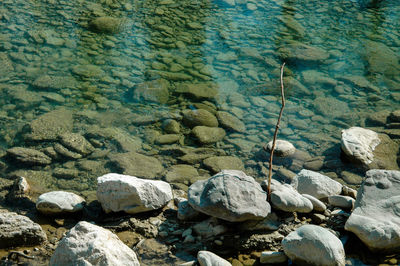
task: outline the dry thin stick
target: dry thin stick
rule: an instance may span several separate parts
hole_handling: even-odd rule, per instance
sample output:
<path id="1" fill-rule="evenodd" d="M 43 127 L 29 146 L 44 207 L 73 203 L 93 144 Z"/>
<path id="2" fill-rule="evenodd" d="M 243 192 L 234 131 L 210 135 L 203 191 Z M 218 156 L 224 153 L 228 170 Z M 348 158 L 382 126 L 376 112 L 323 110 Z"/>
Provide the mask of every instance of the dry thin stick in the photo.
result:
<path id="1" fill-rule="evenodd" d="M 278 119 L 275 130 L 273 138 L 273 141 L 270 153 L 269 164 L 268 184 L 268 189 L 267 193 L 268 201 L 270 201 L 271 193 L 271 187 L 272 171 L 272 167 L 273 155 L 276 143 L 276 140 L 280 122 L 285 104 L 284 86 L 283 83 L 283 70 L 285 65 L 285 61 L 281 67 L 280 81 L 281 85 L 282 104 Z"/>

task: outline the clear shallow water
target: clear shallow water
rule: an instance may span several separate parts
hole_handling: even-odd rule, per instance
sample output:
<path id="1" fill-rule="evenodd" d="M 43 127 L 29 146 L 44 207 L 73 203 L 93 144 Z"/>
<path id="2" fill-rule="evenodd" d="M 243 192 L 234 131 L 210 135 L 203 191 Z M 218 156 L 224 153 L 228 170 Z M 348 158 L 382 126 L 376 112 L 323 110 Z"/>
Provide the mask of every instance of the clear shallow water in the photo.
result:
<path id="1" fill-rule="evenodd" d="M 395 2 L 383 1 L 375 7 L 368 7 L 358 1 L 262 1 L 252 2 L 238 1 L 234 7 L 222 2 L 164 0 L 160 1 L 3 1 L 0 7 L 0 143 L 4 150 L 16 146 L 23 146 L 41 149 L 53 146 L 57 139 L 33 141 L 26 137 L 26 125 L 43 115 L 64 107 L 72 113 L 72 120 L 67 117 L 58 117 L 61 122 L 64 118 L 68 129 L 99 141 L 98 150 L 108 154 L 74 159 L 61 159 L 45 167 L 25 167 L 5 161 L 3 168 L 4 175 L 30 175 L 45 189 L 59 188 L 81 191 L 95 189 L 95 177 L 106 172 L 120 170 L 109 161 L 109 157 L 129 150 L 157 157 L 165 169 L 182 162 L 172 153 L 165 153 L 166 146 L 154 141 L 158 134 L 163 134 L 162 123 L 167 117 L 180 121 L 184 110 L 201 108 L 213 111 L 226 111 L 238 117 L 246 126 L 246 132 L 228 132 L 224 140 L 206 147 L 222 149 L 226 155 L 238 156 L 245 164 L 246 171 L 261 178 L 262 160 L 256 154 L 272 137 L 279 108 L 279 68 L 283 60 L 287 62 L 285 83 L 287 102 L 279 137 L 291 141 L 297 148 L 315 156 L 325 156 L 334 161 L 339 159 L 340 130 L 355 125 L 364 125 L 364 120 L 368 115 L 384 110 L 394 110 L 400 108 L 400 5 Z M 101 16 L 117 17 L 118 32 L 111 34 L 97 33 L 90 29 L 90 21 Z M 193 84 L 204 83 L 216 89 L 217 95 L 209 94 L 199 99 L 182 92 L 183 84 Z M 188 148 L 202 147 L 191 137 L 189 127 L 183 126 L 177 146 Z M 200 176 L 213 174 L 200 162 L 187 163 L 195 166 Z M 165 78 L 167 83 L 156 82 L 158 88 L 165 86 L 167 90 L 145 90 L 153 85 L 145 82 Z M 77 170 L 69 175 L 56 175 L 59 169 Z M 346 166 L 335 166 L 337 174 Z M 157 178 L 164 178 L 165 172 L 156 174 Z M 222 152 L 210 150 L 213 155 Z"/>

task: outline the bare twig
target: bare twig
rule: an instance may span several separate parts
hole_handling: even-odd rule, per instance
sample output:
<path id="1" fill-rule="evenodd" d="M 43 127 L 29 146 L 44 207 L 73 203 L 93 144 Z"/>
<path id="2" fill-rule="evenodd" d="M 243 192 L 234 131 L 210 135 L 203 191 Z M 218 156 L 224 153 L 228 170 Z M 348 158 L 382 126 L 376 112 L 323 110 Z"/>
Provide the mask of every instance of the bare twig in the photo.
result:
<path id="1" fill-rule="evenodd" d="M 268 188 L 267 193 L 268 201 L 270 201 L 271 193 L 271 187 L 272 171 L 272 167 L 273 155 L 276 143 L 276 140 L 280 122 L 285 104 L 284 86 L 283 83 L 283 71 L 285 64 L 284 62 L 281 67 L 280 80 L 281 88 L 282 104 L 278 119 L 275 130 L 273 138 L 273 141 L 270 153 L 269 164 L 268 183 Z"/>

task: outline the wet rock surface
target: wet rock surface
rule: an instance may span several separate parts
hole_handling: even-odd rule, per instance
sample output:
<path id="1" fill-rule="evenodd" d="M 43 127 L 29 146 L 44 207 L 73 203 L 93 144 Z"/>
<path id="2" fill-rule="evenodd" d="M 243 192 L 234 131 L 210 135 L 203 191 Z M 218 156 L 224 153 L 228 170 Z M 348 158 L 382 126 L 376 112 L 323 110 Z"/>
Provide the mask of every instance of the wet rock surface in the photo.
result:
<path id="1" fill-rule="evenodd" d="M 8 156 L 21 163 L 29 165 L 46 165 L 51 164 L 51 158 L 39 151 L 32 149 L 20 147 L 13 147 L 15 148 L 8 149 L 7 152 Z"/>

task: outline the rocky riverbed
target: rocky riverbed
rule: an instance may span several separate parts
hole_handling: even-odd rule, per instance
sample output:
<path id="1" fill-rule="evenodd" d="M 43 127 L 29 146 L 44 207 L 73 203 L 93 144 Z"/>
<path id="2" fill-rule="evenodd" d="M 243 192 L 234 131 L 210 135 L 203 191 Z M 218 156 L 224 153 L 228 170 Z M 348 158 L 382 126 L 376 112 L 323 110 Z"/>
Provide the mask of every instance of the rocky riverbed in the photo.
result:
<path id="1" fill-rule="evenodd" d="M 266 262 L 268 257 L 282 263 L 309 255 L 294 254 L 290 249 L 300 235 L 320 244 L 317 250 L 327 258 L 335 260 L 337 264 L 379 263 L 398 264 L 396 254 L 398 231 L 398 211 L 396 197 L 398 172 L 366 172 L 372 169 L 399 170 L 400 109 L 400 20 L 400 6 L 394 1 L 274 1 L 230 0 L 216 1 L 156 0 L 137 2 L 121 0 L 55 1 L 22 1 L 3 0 L 0 9 L 0 198 L 2 236 L 0 249 L 1 263 L 49 264 L 64 264 L 62 259 L 79 261 L 84 257 L 95 259 L 98 253 L 85 253 L 90 246 L 110 255 L 103 258 L 111 264 L 115 259 L 115 247 L 125 252 L 123 261 L 139 261 L 142 265 L 179 264 L 197 260 L 200 264 L 215 259 L 223 264 L 250 265 Z M 286 61 L 284 78 L 286 101 L 273 168 L 272 200 L 270 206 L 265 200 L 265 180 L 268 167 L 269 148 L 279 111 L 279 66 Z M 200 200 L 193 195 L 214 186 L 221 188 L 222 192 L 211 190 L 208 197 Z M 230 192 L 221 184 L 221 180 L 234 179 Z M 86 243 L 79 249 L 71 249 L 68 243 Z M 105 238 L 116 241 L 103 245 L 96 240 Z M 123 196 L 115 189 L 124 186 Z M 382 253 L 374 256 L 368 248 Z M 372 225 L 366 229 L 359 224 Z"/>

